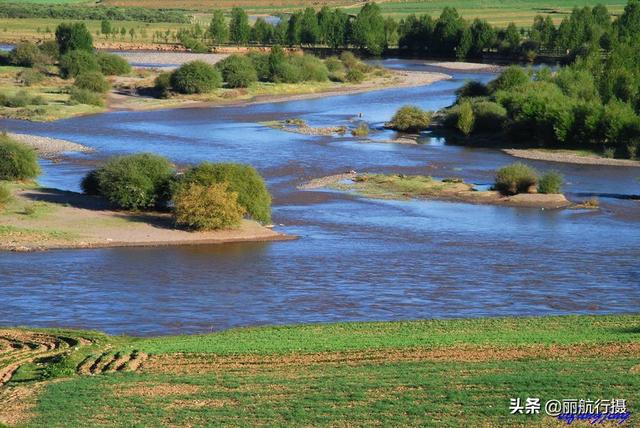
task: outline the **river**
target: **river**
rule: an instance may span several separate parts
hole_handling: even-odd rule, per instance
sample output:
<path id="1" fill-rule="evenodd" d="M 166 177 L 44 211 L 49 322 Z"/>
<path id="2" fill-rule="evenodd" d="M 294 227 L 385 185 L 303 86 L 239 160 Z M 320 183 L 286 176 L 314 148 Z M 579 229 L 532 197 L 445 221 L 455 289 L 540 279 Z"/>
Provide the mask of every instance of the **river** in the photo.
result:
<path id="1" fill-rule="evenodd" d="M 494 77 L 491 73 L 453 73 L 453 79 L 418 88 L 395 89 L 317 99 L 226 108 L 177 109 L 146 112 L 117 112 L 47 123 L 0 120 L 0 125 L 9 130 L 67 139 L 96 148 L 96 154 L 72 156 L 60 163 L 44 163 L 41 184 L 77 191 L 81 176 L 105 155 L 149 151 L 166 155 L 179 165 L 207 160 L 249 162 L 263 173 L 274 196 L 274 219 L 278 230 L 300 236 L 298 241 L 192 247 L 64 250 L 35 253 L 0 253 L 0 325 L 87 327 L 116 334 L 151 335 L 205 332 L 238 326 L 342 321 L 495 316 L 637 312 L 640 307 L 640 203 L 627 197 L 640 194 L 640 168 L 555 164 L 530 160 L 526 162 L 541 170 L 556 169 L 565 175 L 567 196 L 575 201 L 597 195 L 602 209 L 555 211 L 432 201 L 394 201 L 368 200 L 336 191 L 297 191 L 296 186 L 311 178 L 347 171 L 422 173 L 438 177 L 458 176 L 479 185 L 492 183 L 494 170 L 515 160 L 497 150 L 459 147 L 425 135 L 420 146 L 364 142 L 352 137 L 328 138 L 286 133 L 259 125 L 261 121 L 299 117 L 316 126 L 348 123 L 360 114 L 376 130 L 371 137 L 382 141 L 393 137 L 393 132 L 382 130 L 382 124 L 402 105 L 410 103 L 432 110 L 448 105 L 465 79 L 476 78 L 487 81 Z M 420 62 L 389 60 L 383 63 L 392 68 L 432 69 Z"/>

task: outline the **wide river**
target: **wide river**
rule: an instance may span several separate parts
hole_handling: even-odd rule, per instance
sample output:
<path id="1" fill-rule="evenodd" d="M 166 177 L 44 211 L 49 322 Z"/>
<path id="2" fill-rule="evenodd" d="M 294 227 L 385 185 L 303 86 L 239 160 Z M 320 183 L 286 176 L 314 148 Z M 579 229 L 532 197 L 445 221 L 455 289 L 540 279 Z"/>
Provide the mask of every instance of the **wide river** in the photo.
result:
<path id="1" fill-rule="evenodd" d="M 230 108 L 179 109 L 148 112 L 116 112 L 49 123 L 0 121 L 0 126 L 10 130 L 72 140 L 96 148 L 96 154 L 74 156 L 57 164 L 45 163 L 41 184 L 77 191 L 80 177 L 100 159 L 113 154 L 149 151 L 166 155 L 180 165 L 206 160 L 251 163 L 265 175 L 274 197 L 274 219 L 278 230 L 300 236 L 297 241 L 191 247 L 72 250 L 0 254 L 0 325 L 65 326 L 141 335 L 205 332 L 237 326 L 342 321 L 525 315 L 638 312 L 640 305 L 640 202 L 627 197 L 640 194 L 640 168 L 573 165 L 526 161 L 540 170 L 557 169 L 566 176 L 566 192 L 571 200 L 600 197 L 600 211 L 524 209 L 432 201 L 395 201 L 369 200 L 337 192 L 296 190 L 296 186 L 311 178 L 349 170 L 430 174 L 435 177 L 459 176 L 476 184 L 491 184 L 495 169 L 515 160 L 497 150 L 465 148 L 426 135 L 422 145 L 361 142 L 350 136 L 330 138 L 297 135 L 260 126 L 259 121 L 300 117 L 314 125 L 346 123 L 358 115 L 378 129 L 401 105 L 409 103 L 433 110 L 452 103 L 455 90 L 469 77 L 490 81 L 492 74 L 453 73 L 453 79 L 418 88 L 386 90 L 362 94 Z M 420 62 L 386 60 L 385 65 L 398 68 L 431 69 Z M 382 141 L 393 137 L 393 132 L 378 130 L 371 137 Z"/>

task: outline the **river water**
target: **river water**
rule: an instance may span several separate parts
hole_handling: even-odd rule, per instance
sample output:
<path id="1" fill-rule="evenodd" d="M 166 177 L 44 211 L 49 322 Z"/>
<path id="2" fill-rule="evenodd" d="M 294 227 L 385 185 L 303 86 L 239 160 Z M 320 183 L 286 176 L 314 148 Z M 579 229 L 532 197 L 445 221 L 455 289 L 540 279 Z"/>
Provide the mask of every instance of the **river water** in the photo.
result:
<path id="1" fill-rule="evenodd" d="M 108 332 L 147 335 L 204 332 L 237 326 L 340 321 L 528 315 L 637 312 L 640 307 L 640 203 L 628 197 L 640 194 L 640 168 L 570 165 L 526 161 L 540 170 L 555 169 L 566 175 L 566 192 L 571 200 L 599 196 L 602 208 L 597 211 L 569 210 L 561 211 L 514 208 L 433 201 L 391 201 L 369 200 L 338 192 L 296 190 L 296 186 L 311 178 L 349 170 L 430 174 L 435 177 L 459 176 L 478 185 L 491 183 L 495 169 L 515 160 L 497 150 L 459 147 L 427 135 L 419 146 L 364 142 L 348 136 L 333 139 L 287 133 L 261 126 L 260 121 L 299 117 L 315 126 L 348 123 L 360 114 L 376 130 L 370 138 L 383 141 L 395 135 L 380 128 L 402 104 L 412 103 L 433 110 L 452 103 L 455 89 L 470 77 L 490 81 L 491 73 L 453 73 L 453 79 L 418 88 L 398 89 L 318 99 L 227 108 L 183 109 L 146 112 L 116 112 L 43 124 L 14 121 L 0 121 L 6 129 L 72 140 L 98 149 L 95 155 L 76 155 L 57 164 L 44 163 L 41 184 L 77 191 L 81 176 L 103 157 L 115 154 L 148 151 L 166 155 L 179 165 L 202 161 L 235 161 L 253 164 L 264 175 L 274 196 L 274 220 L 278 230 L 300 236 L 295 242 L 251 243 L 196 247 L 65 250 L 36 253 L 0 253 L 0 325 L 88 327 Z M 385 66 L 412 69 L 433 69 L 420 62 L 387 60 Z"/>

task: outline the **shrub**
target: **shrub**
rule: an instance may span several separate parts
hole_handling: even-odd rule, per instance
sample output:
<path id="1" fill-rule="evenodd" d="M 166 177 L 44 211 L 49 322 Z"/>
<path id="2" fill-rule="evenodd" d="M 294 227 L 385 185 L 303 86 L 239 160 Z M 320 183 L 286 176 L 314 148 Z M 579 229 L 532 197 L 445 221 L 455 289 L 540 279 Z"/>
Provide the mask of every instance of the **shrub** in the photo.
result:
<path id="1" fill-rule="evenodd" d="M 40 105 L 45 104 L 44 100 L 41 96 L 37 96 L 33 97 L 28 92 L 24 90 L 20 90 L 12 96 L 5 96 L 4 94 L 0 94 L 0 103 L 4 106 L 14 108 L 18 108 L 25 107 L 29 105 Z"/>
<path id="2" fill-rule="evenodd" d="M 555 171 L 551 171 L 544 174 L 540 179 L 538 186 L 538 192 L 545 194 L 556 194 L 561 193 L 561 190 L 563 182 L 563 176 Z"/>
<path id="3" fill-rule="evenodd" d="M 486 85 L 481 82 L 472 80 L 465 82 L 466 83 L 455 92 L 458 97 L 483 97 L 489 95 L 489 89 Z"/>
<path id="4" fill-rule="evenodd" d="M 10 190 L 6 184 L 2 183 L 0 183 L 0 211 L 3 211 L 4 209 L 7 205 L 12 199 L 12 195 Z"/>
<path id="5" fill-rule="evenodd" d="M 473 111 L 475 118 L 473 131 L 494 131 L 499 130 L 502 128 L 507 116 L 506 109 L 499 104 L 494 102 L 481 100 L 483 101 L 473 102 Z"/>
<path id="6" fill-rule="evenodd" d="M 251 52 L 246 56 L 252 61 L 253 67 L 256 71 L 257 79 L 261 81 L 268 81 L 272 80 L 272 76 L 269 63 L 269 55 L 267 54 L 256 52 Z"/>
<path id="7" fill-rule="evenodd" d="M 519 193 L 527 193 L 531 187 L 537 185 L 537 172 L 532 168 L 522 163 L 519 162 L 502 168 L 497 172 L 495 180 L 495 189 L 506 195 L 513 195 Z"/>
<path id="8" fill-rule="evenodd" d="M 27 86 L 31 86 L 38 83 L 42 82 L 44 79 L 44 75 L 36 70 L 31 69 L 27 69 L 19 73 L 18 79 L 23 85 Z"/>
<path id="9" fill-rule="evenodd" d="M 100 71 L 100 65 L 99 65 L 95 55 L 91 52 L 83 50 L 75 50 L 69 52 L 62 56 L 59 63 L 61 76 L 66 79 L 75 77 L 80 74 L 93 71 Z"/>
<path id="10" fill-rule="evenodd" d="M 323 62 L 315 56 L 309 55 L 305 55 L 303 56 L 295 56 L 290 59 L 291 63 L 298 68 L 299 68 L 302 81 L 318 81 L 320 82 L 328 80 L 329 71 Z"/>
<path id="11" fill-rule="evenodd" d="M 216 66 L 221 71 L 223 79 L 227 84 L 228 87 L 235 88 L 246 88 L 252 83 L 258 80 L 257 72 L 255 70 L 253 61 L 249 57 L 238 55 L 232 55 L 219 62 Z"/>
<path id="12" fill-rule="evenodd" d="M 348 82 L 355 83 L 361 83 L 364 79 L 365 77 L 363 72 L 359 70 L 355 69 L 353 69 L 348 71 L 346 75 L 346 79 Z"/>
<path id="13" fill-rule="evenodd" d="M 70 92 L 70 97 L 69 99 L 71 103 L 91 105 L 98 106 L 104 106 L 104 99 L 102 94 L 96 93 L 86 89 L 79 88 L 73 87 Z"/>
<path id="14" fill-rule="evenodd" d="M 345 66 L 349 69 L 352 69 L 356 67 L 360 64 L 360 62 L 356 56 L 350 51 L 343 51 L 340 56 L 340 59 L 344 65 Z"/>
<path id="15" fill-rule="evenodd" d="M 229 163 L 224 163 L 216 164 L 205 162 L 186 172 L 182 178 L 178 187 L 192 183 L 196 183 L 205 186 L 210 186 L 215 183 L 221 183 L 228 182 L 230 192 L 237 192 L 238 196 L 238 202 L 254 220 L 264 223 L 271 222 L 271 197 L 262 178 L 254 168 L 248 165 Z"/>
<path id="16" fill-rule="evenodd" d="M 475 118 L 473 108 L 471 102 L 466 100 L 460 104 L 460 108 L 458 114 L 457 122 L 456 126 L 466 136 L 470 135 L 474 128 Z"/>
<path id="17" fill-rule="evenodd" d="M 300 68 L 295 66 L 290 62 L 282 62 L 278 67 L 274 69 L 274 72 L 272 76 L 273 81 L 277 83 L 298 83 L 302 81 L 302 74 Z"/>
<path id="18" fill-rule="evenodd" d="M 328 58 L 325 61 L 325 65 L 329 71 L 330 72 L 343 72 L 345 68 L 345 67 L 342 61 L 341 61 L 337 57 L 333 56 Z"/>
<path id="19" fill-rule="evenodd" d="M 132 210 L 147 210 L 156 207 L 163 207 L 169 199 L 169 189 L 173 175 L 173 169 L 169 161 L 163 157 L 146 153 L 122 156 L 111 159 L 96 172 L 98 192 L 118 208 Z M 92 183 L 87 182 L 87 187 Z"/>
<path id="20" fill-rule="evenodd" d="M 497 77 L 496 79 L 489 83 L 489 89 L 493 92 L 500 90 L 509 90 L 525 84 L 531 80 L 525 70 L 517 66 L 510 66 Z"/>
<path id="21" fill-rule="evenodd" d="M 209 92 L 222 86 L 222 77 L 220 72 L 212 66 L 202 61 L 194 61 L 184 64 L 172 73 L 171 78 L 171 87 L 178 92 L 186 94 L 203 93 Z"/>
<path id="22" fill-rule="evenodd" d="M 171 72 L 162 72 L 155 78 L 154 85 L 155 90 L 159 93 L 161 97 L 167 97 L 171 89 Z"/>
<path id="23" fill-rule="evenodd" d="M 30 42 L 18 43 L 15 48 L 10 52 L 9 59 L 11 64 L 24 67 L 33 67 L 33 66 L 44 62 L 44 56 L 36 44 Z"/>
<path id="24" fill-rule="evenodd" d="M 99 183 L 98 178 L 98 170 L 92 170 L 87 173 L 83 178 L 81 182 L 81 188 L 84 194 L 95 196 L 100 195 Z"/>
<path id="25" fill-rule="evenodd" d="M 38 47 L 43 54 L 45 59 L 48 63 L 52 63 L 60 58 L 60 53 L 58 45 L 55 40 L 49 40 L 43 42 L 38 45 Z"/>
<path id="26" fill-rule="evenodd" d="M 93 40 L 91 34 L 84 23 L 62 23 L 58 25 L 55 33 L 58 46 L 61 54 L 76 50 L 93 51 Z"/>
<path id="27" fill-rule="evenodd" d="M 431 114 L 423 110 L 416 106 L 407 105 L 402 107 L 396 112 L 388 125 L 391 128 L 403 132 L 419 132 L 425 129 L 430 125 L 431 119 Z"/>
<path id="28" fill-rule="evenodd" d="M 238 227 L 246 210 L 238 202 L 238 193 L 228 190 L 228 183 L 216 183 L 206 186 L 195 183 L 188 183 L 177 190 L 173 198 L 175 220 L 177 224 L 182 225 L 198 230 L 214 230 Z"/>
<path id="29" fill-rule="evenodd" d="M 15 141 L 5 134 L 0 136 L 0 180 L 24 180 L 36 178 L 40 173 L 40 168 L 38 164 L 36 152 L 30 147 L 24 144 Z"/>
<path id="30" fill-rule="evenodd" d="M 102 73 L 105 75 L 123 75 L 127 74 L 131 72 L 131 67 L 127 61 L 119 55 L 108 53 L 102 52 L 98 52 L 96 56 L 99 65 Z"/>
<path id="31" fill-rule="evenodd" d="M 368 136 L 370 131 L 368 126 L 365 122 L 361 122 L 356 128 L 351 131 L 352 135 L 358 137 L 363 137 Z"/>
<path id="32" fill-rule="evenodd" d="M 78 75 L 75 80 L 74 86 L 81 89 L 85 89 L 93 92 L 100 93 L 106 93 L 110 88 L 110 84 L 101 73 L 96 71 L 86 72 Z"/>

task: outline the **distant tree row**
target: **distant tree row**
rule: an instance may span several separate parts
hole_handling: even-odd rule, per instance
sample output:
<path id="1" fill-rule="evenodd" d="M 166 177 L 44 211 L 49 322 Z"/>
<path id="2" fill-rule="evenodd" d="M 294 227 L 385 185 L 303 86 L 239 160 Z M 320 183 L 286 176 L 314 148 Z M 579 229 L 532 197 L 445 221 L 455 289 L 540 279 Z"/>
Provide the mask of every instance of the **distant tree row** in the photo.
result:
<path id="1" fill-rule="evenodd" d="M 181 11 L 173 10 L 144 8 L 142 7 L 113 7 L 105 6 L 85 7 L 69 5 L 52 5 L 28 3 L 2 3 L 0 6 L 0 18 L 40 18 L 86 20 L 101 20 L 105 19 L 119 21 L 161 22 L 190 23 L 190 18 Z"/>

